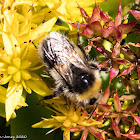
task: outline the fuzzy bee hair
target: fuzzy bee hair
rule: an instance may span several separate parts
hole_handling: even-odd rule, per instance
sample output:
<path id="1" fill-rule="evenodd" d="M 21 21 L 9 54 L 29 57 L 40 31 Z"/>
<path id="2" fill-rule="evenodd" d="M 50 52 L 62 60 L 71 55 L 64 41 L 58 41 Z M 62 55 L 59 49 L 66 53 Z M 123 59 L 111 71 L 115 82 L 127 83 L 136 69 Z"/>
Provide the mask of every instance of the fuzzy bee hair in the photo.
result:
<path id="1" fill-rule="evenodd" d="M 46 68 L 48 72 L 55 81 L 56 82 L 56 86 L 53 90 L 53 95 L 48 96 L 47 95 L 45 99 L 49 99 L 58 96 L 63 95 L 67 97 L 73 102 L 74 102 L 79 106 L 84 106 L 88 104 L 90 105 L 94 104 L 98 102 L 101 96 L 100 89 L 101 85 L 101 81 L 99 69 L 97 62 L 93 61 L 88 62 L 87 59 L 86 55 L 82 47 L 79 44 L 77 48 L 73 42 L 72 42 L 65 36 L 57 32 L 51 32 L 51 33 L 47 35 L 43 41 L 39 44 L 39 48 L 38 49 L 39 55 Z"/>

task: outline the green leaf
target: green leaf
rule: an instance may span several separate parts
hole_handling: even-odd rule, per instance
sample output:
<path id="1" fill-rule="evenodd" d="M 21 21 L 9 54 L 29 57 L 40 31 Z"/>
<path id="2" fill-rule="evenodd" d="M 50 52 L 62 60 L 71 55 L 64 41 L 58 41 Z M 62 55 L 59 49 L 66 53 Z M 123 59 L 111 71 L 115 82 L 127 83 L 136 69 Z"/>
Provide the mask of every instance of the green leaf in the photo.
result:
<path id="1" fill-rule="evenodd" d="M 107 0 L 107 1 L 100 3 L 101 10 L 104 12 L 108 12 L 109 15 L 115 19 L 115 18 L 117 14 L 118 9 L 120 2 L 120 0 Z M 132 4 L 135 0 L 122 0 L 122 6 L 123 10 L 125 6 L 126 7 Z M 123 14 L 124 16 L 124 13 Z"/>
<path id="2" fill-rule="evenodd" d="M 5 110 L 5 104 L 1 103 L 0 104 L 0 116 L 1 116 L 5 118 L 6 117 Z"/>
<path id="3" fill-rule="evenodd" d="M 13 136 L 22 135 L 26 137 L 27 136 L 26 140 L 53 140 L 54 134 L 56 132 L 53 132 L 48 135 L 46 135 L 46 132 L 50 130 L 49 129 L 37 128 L 32 128 L 31 126 L 36 123 L 40 121 L 41 121 L 41 117 L 47 118 L 51 116 L 52 114 L 52 112 L 48 110 L 40 104 L 41 105 L 36 104 L 39 102 L 38 99 L 37 94 L 33 93 L 30 96 L 28 93 L 26 103 L 27 101 L 28 106 L 24 108 L 22 108 L 16 111 L 17 115 L 18 116 L 14 119 L 11 119 L 9 122 L 9 123 L 11 127 L 11 135 Z M 59 135 L 58 138 L 60 137 Z M 61 138 L 59 139 L 61 140 Z"/>

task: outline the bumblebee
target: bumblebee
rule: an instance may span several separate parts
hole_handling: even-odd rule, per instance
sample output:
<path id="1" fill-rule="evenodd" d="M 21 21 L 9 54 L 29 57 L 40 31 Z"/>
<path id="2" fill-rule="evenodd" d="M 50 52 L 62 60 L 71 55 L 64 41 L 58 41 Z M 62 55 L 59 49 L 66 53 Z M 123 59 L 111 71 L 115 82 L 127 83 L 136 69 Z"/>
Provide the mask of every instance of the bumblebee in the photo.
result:
<path id="1" fill-rule="evenodd" d="M 97 104 L 100 99 L 101 95 L 100 90 L 101 85 L 100 70 L 96 61 L 88 61 L 86 54 L 84 50 L 80 44 L 79 46 L 79 43 L 77 48 L 72 41 L 71 41 L 65 36 L 57 32 L 54 32 L 54 31 L 49 33 L 45 38 L 39 45 L 38 52 L 40 57 L 46 68 L 46 69 L 51 77 L 55 80 L 56 86 L 53 90 L 53 95 L 46 96 L 45 99 L 50 99 L 54 97 L 63 95 L 70 99 L 73 102 L 77 104 L 77 106 L 81 106 Z"/>

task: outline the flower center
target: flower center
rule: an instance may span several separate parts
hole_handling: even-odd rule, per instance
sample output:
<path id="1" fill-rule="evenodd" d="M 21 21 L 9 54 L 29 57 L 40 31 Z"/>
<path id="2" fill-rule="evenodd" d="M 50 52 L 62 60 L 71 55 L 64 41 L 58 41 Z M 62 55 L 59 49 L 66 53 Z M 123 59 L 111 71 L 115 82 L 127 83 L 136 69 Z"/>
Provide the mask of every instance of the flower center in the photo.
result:
<path id="1" fill-rule="evenodd" d="M 19 58 L 14 58 L 11 65 L 9 66 L 8 67 L 8 74 L 13 75 L 13 80 L 16 82 L 20 82 L 22 80 L 29 80 L 31 77 L 30 72 L 29 74 L 28 68 L 31 66 L 31 62 L 27 60 L 23 60 L 23 61 Z"/>

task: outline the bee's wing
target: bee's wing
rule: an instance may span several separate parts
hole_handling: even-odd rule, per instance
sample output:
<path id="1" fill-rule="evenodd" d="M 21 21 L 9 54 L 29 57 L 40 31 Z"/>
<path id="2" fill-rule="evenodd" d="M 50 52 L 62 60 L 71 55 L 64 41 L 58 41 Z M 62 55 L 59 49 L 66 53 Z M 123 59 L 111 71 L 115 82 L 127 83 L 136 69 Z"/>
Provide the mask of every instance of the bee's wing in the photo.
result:
<path id="1" fill-rule="evenodd" d="M 45 40 L 44 41 L 42 47 L 43 45 L 43 49 L 45 56 L 46 62 L 49 63 L 50 67 L 54 68 L 59 74 L 66 82 L 66 83 L 70 83 L 70 85 L 72 85 L 72 81 L 73 75 L 71 66 L 74 66 L 80 68 L 84 68 L 85 66 L 85 64 L 78 54 L 74 49 L 73 44 L 64 36 L 56 32 L 52 32 L 53 34 L 54 35 L 50 35 L 50 37 Z"/>

